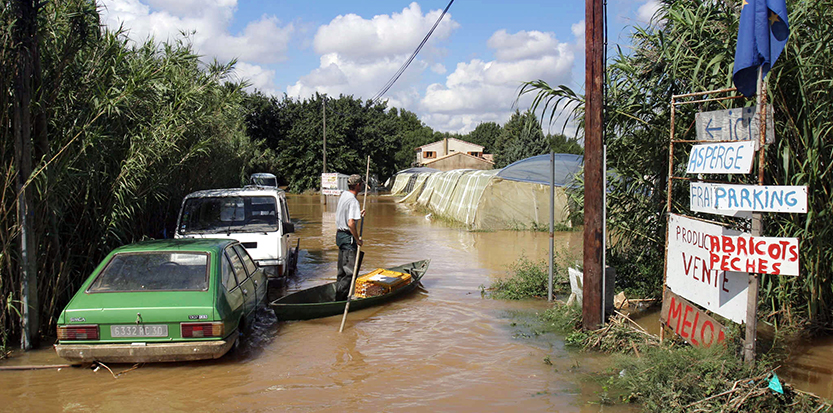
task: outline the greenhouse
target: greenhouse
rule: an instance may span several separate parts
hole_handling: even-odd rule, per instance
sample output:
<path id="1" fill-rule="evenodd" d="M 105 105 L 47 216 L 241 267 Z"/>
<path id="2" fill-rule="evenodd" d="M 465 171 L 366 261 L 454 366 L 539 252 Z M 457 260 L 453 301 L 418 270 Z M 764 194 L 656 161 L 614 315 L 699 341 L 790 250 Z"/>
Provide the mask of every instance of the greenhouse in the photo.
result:
<path id="1" fill-rule="evenodd" d="M 446 172 L 425 170 L 405 170 L 393 177 L 391 195 L 403 196 L 398 202 L 426 208 L 435 215 L 461 223 L 471 230 L 484 230 L 546 228 L 549 224 L 550 187 L 550 155 L 541 155 L 519 161 L 499 170 L 454 170 Z M 570 226 L 568 204 L 565 188 L 573 184 L 575 176 L 581 172 L 583 156 L 568 154 L 555 154 L 555 223 Z"/>

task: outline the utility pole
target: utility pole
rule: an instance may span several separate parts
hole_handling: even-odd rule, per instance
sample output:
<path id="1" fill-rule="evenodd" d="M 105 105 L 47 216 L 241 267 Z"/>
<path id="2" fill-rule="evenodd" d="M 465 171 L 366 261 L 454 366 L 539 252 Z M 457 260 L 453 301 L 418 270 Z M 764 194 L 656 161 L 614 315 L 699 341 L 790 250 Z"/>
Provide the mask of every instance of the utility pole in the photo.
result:
<path id="1" fill-rule="evenodd" d="M 19 267 L 21 286 L 21 325 L 22 329 L 21 340 L 21 349 L 26 350 L 33 348 L 38 342 L 39 318 L 38 283 L 35 261 L 35 246 L 32 227 L 32 191 L 27 189 L 27 182 L 32 173 L 32 103 L 34 62 L 37 44 L 35 37 L 37 30 L 37 13 L 38 7 L 34 0 L 18 0 L 13 3 L 16 21 L 13 31 L 13 38 L 17 48 L 16 53 L 12 123 L 13 130 L 17 193 L 17 220 L 20 228 L 19 245 L 20 252 Z"/>
<path id="2" fill-rule="evenodd" d="M 322 100 L 322 105 L 323 127 L 323 164 L 322 173 L 327 173 L 326 151 L 327 153 L 326 146 L 326 96 Z"/>
<path id="3" fill-rule="evenodd" d="M 604 80 L 603 73 L 604 66 L 603 57 L 604 12 L 602 0 L 586 0 L 586 83 L 585 120 L 585 152 L 584 157 L 585 179 L 584 208 L 583 293 L 582 312 L 584 329 L 595 329 L 601 326 L 602 320 L 602 264 L 604 251 L 602 246 L 603 210 L 602 205 L 603 201 L 602 130 L 603 96 L 602 89 Z"/>

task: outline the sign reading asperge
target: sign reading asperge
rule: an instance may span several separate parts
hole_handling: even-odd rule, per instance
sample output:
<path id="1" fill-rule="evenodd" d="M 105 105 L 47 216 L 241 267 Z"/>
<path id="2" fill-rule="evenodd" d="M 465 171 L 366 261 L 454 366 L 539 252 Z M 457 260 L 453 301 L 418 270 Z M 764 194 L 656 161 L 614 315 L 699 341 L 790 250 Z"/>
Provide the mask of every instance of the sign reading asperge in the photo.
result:
<path id="1" fill-rule="evenodd" d="M 726 235 L 733 236 L 741 233 L 713 224 L 707 223 L 676 214 L 669 214 L 668 227 L 666 270 L 666 285 L 679 295 L 713 312 L 738 323 L 746 321 L 748 278 L 746 273 L 723 270 L 713 265 L 711 259 L 712 241 Z"/>
<path id="2" fill-rule="evenodd" d="M 749 141 L 742 142 L 728 142 L 694 145 L 690 153 L 687 170 L 688 174 L 710 173 L 715 174 L 749 174 L 753 164 L 755 151 L 753 142 Z"/>
<path id="3" fill-rule="evenodd" d="M 792 213 L 807 213 L 807 186 L 777 186 L 722 184 L 697 182 L 690 182 L 690 210 L 698 212 L 703 212 L 724 215 L 733 215 L 739 211 Z"/>
<path id="4" fill-rule="evenodd" d="M 722 343 L 725 339 L 724 327 L 714 319 L 681 297 L 673 293 L 670 289 L 666 288 L 660 316 L 661 320 L 678 335 L 694 346 L 709 347 L 717 343 Z"/>
<path id="5" fill-rule="evenodd" d="M 752 141 L 756 150 L 758 149 L 760 140 L 760 121 L 755 107 L 740 108 L 697 113 L 695 116 L 696 122 L 697 139 L 703 141 Z M 766 143 L 774 143 L 774 118 L 771 105 L 766 105 Z"/>
<path id="6" fill-rule="evenodd" d="M 709 244 L 710 252 L 709 265 L 714 268 L 718 268 L 723 271 L 745 271 L 751 273 L 760 273 L 776 275 L 799 275 L 799 243 L 797 238 L 754 237 L 750 235 L 728 236 L 713 236 Z"/>

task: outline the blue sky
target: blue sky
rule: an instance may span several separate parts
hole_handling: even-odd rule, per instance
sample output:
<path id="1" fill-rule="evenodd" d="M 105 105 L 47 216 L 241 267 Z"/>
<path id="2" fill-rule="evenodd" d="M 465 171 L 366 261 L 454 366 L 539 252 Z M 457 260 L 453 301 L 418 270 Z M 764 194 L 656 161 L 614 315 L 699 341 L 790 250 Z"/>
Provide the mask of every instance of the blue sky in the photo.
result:
<path id="1" fill-rule="evenodd" d="M 289 1 L 211 0 L 101 0 L 103 22 L 110 27 L 124 26 L 133 40 L 140 41 L 152 36 L 159 40 L 181 37 L 180 32 L 195 32 L 190 38 L 195 48 L 207 61 L 213 58 L 223 61 L 237 58 L 236 75 L 249 81 L 252 89 L 279 96 L 286 94 L 294 98 L 305 98 L 316 92 L 337 96 L 343 94 L 365 99 L 373 97 L 411 54 L 447 5 L 447 1 L 367 1 L 353 2 L 323 0 Z M 501 124 L 509 119 L 520 81 L 542 79 L 554 84 L 566 84 L 581 91 L 584 83 L 584 1 L 479 1 L 455 0 L 449 11 L 415 61 L 385 96 L 388 104 L 417 113 L 425 124 L 437 130 L 466 133 L 482 122 L 493 121 Z M 647 23 L 657 6 L 657 0 L 609 0 L 610 43 L 627 47 L 627 32 L 630 25 Z M 529 104 L 523 99 L 518 106 L 523 110 Z"/>

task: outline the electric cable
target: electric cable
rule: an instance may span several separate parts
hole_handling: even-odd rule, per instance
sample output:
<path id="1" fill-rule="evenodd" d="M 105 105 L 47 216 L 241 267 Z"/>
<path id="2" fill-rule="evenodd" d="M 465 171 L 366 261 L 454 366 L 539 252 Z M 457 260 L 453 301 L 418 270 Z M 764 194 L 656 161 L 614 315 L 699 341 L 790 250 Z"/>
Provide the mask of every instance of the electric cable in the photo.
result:
<path id="1" fill-rule="evenodd" d="M 442 20 L 451 6 L 454 0 L 450 0 L 450 1 L 436 22 L 411 55 L 401 67 L 372 99 L 376 103 L 381 100 L 382 96 L 388 91 L 404 72 L 427 42 L 431 35 Z"/>

